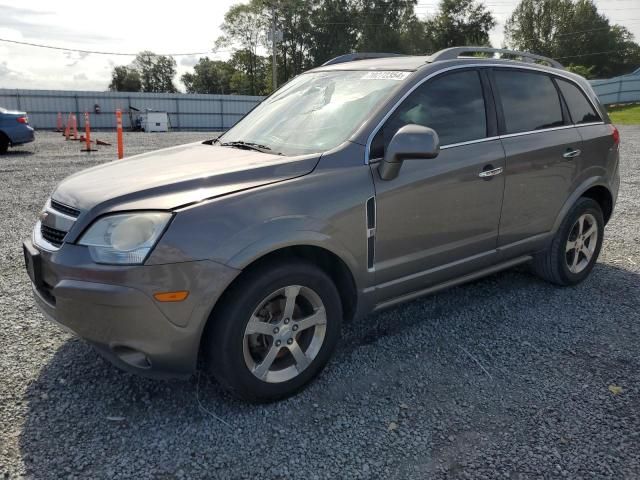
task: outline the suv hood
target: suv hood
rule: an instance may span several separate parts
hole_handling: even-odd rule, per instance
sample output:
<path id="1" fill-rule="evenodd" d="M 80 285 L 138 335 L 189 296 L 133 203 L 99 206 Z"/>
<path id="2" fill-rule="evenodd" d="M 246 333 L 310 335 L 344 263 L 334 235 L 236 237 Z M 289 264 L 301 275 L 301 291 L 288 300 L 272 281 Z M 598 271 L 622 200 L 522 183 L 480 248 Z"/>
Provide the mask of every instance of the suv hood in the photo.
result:
<path id="1" fill-rule="evenodd" d="M 118 160 L 79 172 L 63 180 L 51 196 L 57 201 L 86 211 L 100 205 L 102 211 L 108 211 L 113 205 L 120 209 L 172 209 L 199 201 L 301 176 L 311 172 L 315 167 L 319 158 L 319 154 L 294 157 L 287 157 L 248 150 L 198 143 L 194 143 L 134 156 L 124 160 Z"/>

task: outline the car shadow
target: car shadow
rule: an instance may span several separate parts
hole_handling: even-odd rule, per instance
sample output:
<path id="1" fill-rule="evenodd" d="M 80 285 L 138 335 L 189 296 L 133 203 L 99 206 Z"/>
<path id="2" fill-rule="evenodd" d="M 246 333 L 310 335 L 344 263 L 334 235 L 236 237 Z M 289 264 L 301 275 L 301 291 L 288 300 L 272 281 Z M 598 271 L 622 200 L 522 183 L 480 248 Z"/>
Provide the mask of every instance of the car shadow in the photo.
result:
<path id="1" fill-rule="evenodd" d="M 31 150 L 26 150 L 18 148 L 10 148 L 7 152 L 1 155 L 0 156 L 0 160 L 3 158 L 13 158 L 26 156 L 30 156 L 35 154 L 35 152 Z"/>
<path id="2" fill-rule="evenodd" d="M 607 302 L 608 318 L 627 315 L 630 308 L 639 309 L 638 273 L 599 263 L 591 277 L 576 288 L 559 288 L 540 281 L 521 268 L 498 274 L 390 309 L 347 324 L 334 362 L 304 393 L 283 402 L 267 405 L 251 405 L 233 399 L 207 377 L 197 375 L 187 381 L 161 381 L 147 379 L 121 372 L 100 357 L 83 340 L 71 339 L 62 345 L 29 385 L 22 399 L 26 412 L 19 445 L 27 477 L 46 478 L 53 472 L 66 471 L 95 478 L 109 476 L 135 476 L 143 469 L 152 476 L 172 479 L 175 471 L 191 463 L 195 455 L 201 455 L 212 469 L 230 467 L 242 461 L 241 453 L 229 452 L 229 445 L 235 445 L 241 452 L 267 448 L 288 428 L 296 428 L 303 441 L 313 446 L 318 421 L 314 408 L 318 402 L 331 401 L 334 408 L 348 412 L 349 404 L 370 393 L 372 384 L 395 377 L 400 371 L 409 380 L 386 394 L 402 398 L 402 388 L 414 388 L 414 382 L 425 381 L 424 372 L 417 372 L 415 379 L 402 366 L 402 357 L 385 373 L 372 374 L 362 360 L 369 350 L 377 348 L 386 354 L 399 343 L 404 343 L 418 329 L 425 338 L 407 346 L 412 358 L 414 350 L 425 356 L 421 361 L 442 365 L 457 372 L 465 352 L 476 351 L 478 338 L 523 339 L 534 347 L 539 329 L 555 329 L 567 345 L 578 341 L 572 324 L 562 327 L 562 322 L 585 321 L 583 308 L 573 299 L 589 297 L 595 302 Z M 526 317 L 553 297 L 566 298 L 566 310 L 555 317 L 543 317 L 537 325 L 512 319 Z M 264 424 L 264 419 L 284 409 L 292 413 L 290 423 L 283 421 L 274 429 L 267 428 L 258 435 L 245 426 Z M 476 370 L 478 381 L 499 381 L 499 369 L 483 372 L 470 360 L 466 368 Z M 596 314 L 589 317 L 593 329 L 605 332 L 612 327 Z M 507 342 L 499 345 L 509 357 L 520 344 Z M 433 368 L 432 385 L 450 380 L 440 378 L 441 370 Z M 439 393 L 425 392 L 425 401 L 437 402 Z M 182 447 L 182 441 L 199 445 L 197 452 Z M 433 348 L 454 341 L 457 348 Z M 476 355 L 479 364 L 492 358 Z M 149 455 L 148 451 L 159 451 L 161 455 Z M 523 393 L 513 386 L 515 395 Z"/>

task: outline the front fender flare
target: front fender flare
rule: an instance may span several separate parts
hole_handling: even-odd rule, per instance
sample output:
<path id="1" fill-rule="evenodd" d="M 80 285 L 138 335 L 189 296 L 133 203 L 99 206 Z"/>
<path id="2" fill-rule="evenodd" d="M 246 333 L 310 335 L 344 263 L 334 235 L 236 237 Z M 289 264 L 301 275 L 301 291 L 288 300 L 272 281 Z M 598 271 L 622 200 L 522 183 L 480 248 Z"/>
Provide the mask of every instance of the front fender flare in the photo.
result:
<path id="1" fill-rule="evenodd" d="M 343 245 L 332 237 L 325 233 L 309 230 L 282 230 L 279 232 L 269 234 L 250 244 L 241 249 L 226 262 L 227 265 L 240 270 L 245 268 L 255 261 L 271 253 L 288 247 L 301 246 L 309 246 L 318 247 L 328 251 L 340 258 L 351 271 L 354 278 L 357 282 L 357 268 L 358 262 L 354 255 Z"/>

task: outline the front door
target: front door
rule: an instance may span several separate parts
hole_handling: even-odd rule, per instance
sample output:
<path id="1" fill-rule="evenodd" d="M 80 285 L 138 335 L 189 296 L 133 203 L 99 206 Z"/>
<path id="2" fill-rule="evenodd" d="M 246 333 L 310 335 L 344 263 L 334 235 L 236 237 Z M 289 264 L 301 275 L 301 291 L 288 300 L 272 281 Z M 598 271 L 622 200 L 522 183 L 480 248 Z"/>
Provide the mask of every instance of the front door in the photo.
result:
<path id="1" fill-rule="evenodd" d="M 371 146 L 371 167 L 376 189 L 375 270 L 378 302 L 422 289 L 488 264 L 494 259 L 504 184 L 504 150 L 494 131 L 496 127 L 494 109 L 485 107 L 493 99 L 484 91 L 480 71 L 473 69 L 464 69 L 436 76 L 420 86 L 406 98 L 376 135 Z M 436 158 L 428 160 L 405 160 L 397 178 L 387 181 L 381 179 L 377 170 L 379 159 L 384 156 L 384 149 L 395 132 L 405 124 L 418 124 L 433 128 L 440 137 L 441 151 Z M 490 170 L 498 174 L 490 176 L 482 173 Z"/>

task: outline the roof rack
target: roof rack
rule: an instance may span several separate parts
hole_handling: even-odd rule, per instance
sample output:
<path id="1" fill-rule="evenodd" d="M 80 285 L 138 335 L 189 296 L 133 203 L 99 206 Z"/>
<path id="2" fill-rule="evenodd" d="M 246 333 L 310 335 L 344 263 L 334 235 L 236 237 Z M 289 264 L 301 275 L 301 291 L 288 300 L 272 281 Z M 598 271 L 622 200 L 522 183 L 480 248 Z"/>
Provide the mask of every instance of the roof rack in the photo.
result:
<path id="1" fill-rule="evenodd" d="M 454 47 L 441 50 L 430 56 L 428 61 L 432 62 L 444 60 L 451 60 L 459 58 L 462 54 L 477 53 L 490 53 L 494 54 L 508 55 L 521 58 L 523 62 L 535 63 L 536 60 L 545 62 L 555 68 L 564 69 L 563 65 L 557 61 L 550 58 L 539 55 L 526 52 L 516 51 L 504 49 L 499 49 L 490 47 L 474 46 L 466 46 L 464 47 Z"/>
<path id="2" fill-rule="evenodd" d="M 402 54 L 390 53 L 373 53 L 363 52 L 359 53 L 358 52 L 354 53 L 346 54 L 330 59 L 321 66 L 326 66 L 336 64 L 354 61 L 368 59 L 385 58 L 390 57 L 403 56 Z"/>

